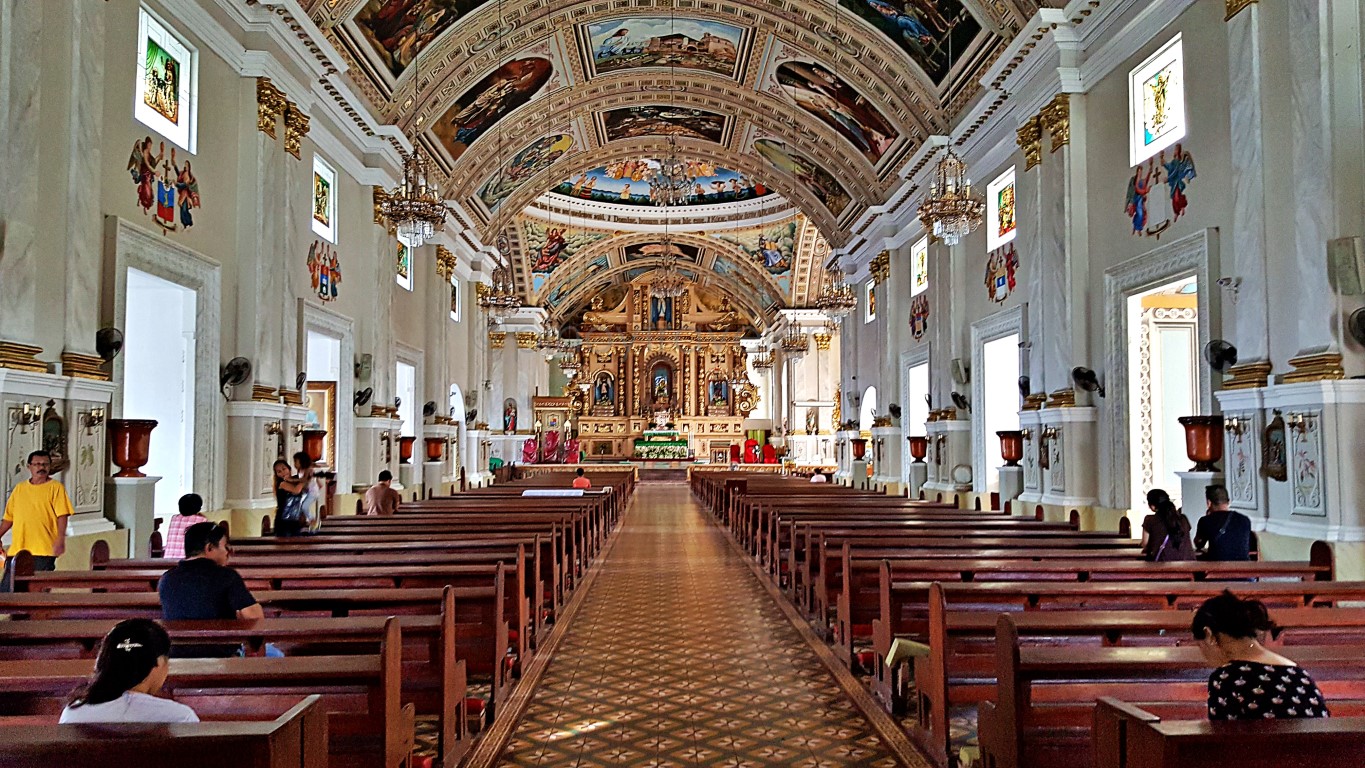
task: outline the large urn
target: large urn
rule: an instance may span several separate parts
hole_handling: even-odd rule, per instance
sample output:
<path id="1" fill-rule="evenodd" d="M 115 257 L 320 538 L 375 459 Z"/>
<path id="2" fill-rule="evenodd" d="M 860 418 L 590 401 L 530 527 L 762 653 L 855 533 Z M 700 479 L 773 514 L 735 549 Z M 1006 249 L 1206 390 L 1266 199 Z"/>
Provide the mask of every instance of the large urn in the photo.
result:
<path id="1" fill-rule="evenodd" d="M 426 458 L 429 462 L 438 462 L 442 460 L 446 442 L 446 438 L 442 437 L 425 437 Z"/>
<path id="2" fill-rule="evenodd" d="M 412 460 L 414 445 L 416 438 L 415 436 L 403 436 L 399 438 L 400 456 L 400 464 L 410 464 Z"/>
<path id="3" fill-rule="evenodd" d="M 859 437 L 861 438 L 853 438 L 851 442 L 853 450 L 853 459 L 856 461 L 862 460 L 865 456 L 866 450 L 867 439 Z"/>
<path id="4" fill-rule="evenodd" d="M 108 423 L 112 460 L 120 469 L 114 477 L 137 478 L 146 477 L 139 469 L 148 462 L 151 432 L 159 423 L 155 420 L 123 419 L 110 419 Z"/>
<path id="5" fill-rule="evenodd" d="M 924 463 L 927 453 L 928 440 L 927 436 L 912 435 L 907 437 L 911 455 L 916 463 Z"/>
<path id="6" fill-rule="evenodd" d="M 1223 455 L 1223 427 L 1224 421 L 1222 416 L 1187 416 L 1177 419 L 1185 429 L 1187 457 L 1196 464 L 1191 471 L 1198 472 L 1217 472 L 1216 462 L 1220 461 Z"/>
<path id="7" fill-rule="evenodd" d="M 319 429 L 304 429 L 302 432 L 302 447 L 304 452 L 308 454 L 311 460 L 315 463 L 321 462 L 323 456 L 324 440 L 328 430 L 317 428 Z"/>
<path id="8" fill-rule="evenodd" d="M 1017 467 L 1023 456 L 1023 434 L 1021 430 L 1009 430 L 996 432 L 1001 444 L 1001 455 L 1005 462 L 1005 466 L 1012 467 Z"/>

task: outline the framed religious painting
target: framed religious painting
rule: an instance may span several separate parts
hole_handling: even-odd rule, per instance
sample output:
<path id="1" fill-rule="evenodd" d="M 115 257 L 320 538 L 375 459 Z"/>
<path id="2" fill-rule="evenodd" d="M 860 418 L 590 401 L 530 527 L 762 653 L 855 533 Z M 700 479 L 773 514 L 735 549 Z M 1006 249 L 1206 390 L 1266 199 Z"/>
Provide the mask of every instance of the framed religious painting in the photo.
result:
<path id="1" fill-rule="evenodd" d="M 304 421 L 311 428 L 318 428 L 326 430 L 324 441 L 323 458 L 329 468 L 336 469 L 336 426 L 337 422 L 336 403 L 336 381 L 307 381 L 305 388 L 304 406 L 308 410 Z"/>
<path id="2" fill-rule="evenodd" d="M 1016 191 L 1015 186 L 1015 168 L 1010 167 L 988 185 L 986 195 L 988 213 L 987 218 L 987 251 L 993 251 L 1012 241 L 1017 233 Z"/>
<path id="3" fill-rule="evenodd" d="M 1172 146 L 1186 136 L 1186 120 L 1182 40 L 1180 35 L 1176 35 L 1149 58 L 1129 73 L 1130 122 L 1130 166 L 1136 166 Z"/>
<path id="4" fill-rule="evenodd" d="M 181 149 L 192 154 L 196 152 L 197 87 L 198 53 L 162 19 L 147 8 L 142 6 L 139 10 L 134 116 L 139 121 Z"/>
<path id="5" fill-rule="evenodd" d="M 337 238 L 336 215 L 336 172 L 328 163 L 319 156 L 315 155 L 313 161 L 313 171 L 311 219 L 312 230 L 320 237 L 330 243 L 335 243 Z"/>
<path id="6" fill-rule="evenodd" d="M 1285 482 L 1288 478 L 1287 453 L 1287 438 L 1284 420 L 1280 412 L 1276 410 L 1273 418 L 1264 429 L 1262 444 L 1262 462 L 1260 471 L 1262 476 L 1280 482 Z"/>

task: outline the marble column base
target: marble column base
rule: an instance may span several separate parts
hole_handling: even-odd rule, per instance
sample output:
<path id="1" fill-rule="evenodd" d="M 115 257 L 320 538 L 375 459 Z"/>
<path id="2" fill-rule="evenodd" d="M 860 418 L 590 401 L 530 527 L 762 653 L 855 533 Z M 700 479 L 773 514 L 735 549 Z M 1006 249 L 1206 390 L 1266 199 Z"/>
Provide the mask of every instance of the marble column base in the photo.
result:
<path id="1" fill-rule="evenodd" d="M 422 464 L 422 479 L 424 487 L 424 497 L 439 494 L 443 482 L 443 477 L 445 469 L 445 464 L 442 460 L 433 462 L 429 461 Z"/>
<path id="2" fill-rule="evenodd" d="M 127 478 L 111 477 L 106 482 L 106 498 L 108 514 L 119 527 L 128 531 L 130 556 L 134 558 L 145 558 L 150 556 L 150 537 L 153 531 L 154 520 L 155 487 L 160 477 L 148 476 L 139 478 Z"/>
<path id="3" fill-rule="evenodd" d="M 423 476 L 421 469 L 413 463 L 399 465 L 395 486 L 400 486 L 404 490 L 411 490 L 422 484 Z"/>
<path id="4" fill-rule="evenodd" d="M 81 536 L 108 532 L 116 530 L 117 526 L 101 512 L 77 512 L 68 519 L 68 536 Z"/>

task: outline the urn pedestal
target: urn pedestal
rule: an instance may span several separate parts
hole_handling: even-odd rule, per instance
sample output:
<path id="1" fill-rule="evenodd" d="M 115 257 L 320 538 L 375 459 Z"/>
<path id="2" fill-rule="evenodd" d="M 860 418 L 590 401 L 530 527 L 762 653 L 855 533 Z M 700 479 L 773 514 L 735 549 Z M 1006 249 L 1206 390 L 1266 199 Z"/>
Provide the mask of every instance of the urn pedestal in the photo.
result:
<path id="1" fill-rule="evenodd" d="M 403 436 L 399 438 L 399 456 L 400 464 L 406 465 L 412 463 L 414 444 L 417 438 L 414 436 Z"/>
<path id="2" fill-rule="evenodd" d="M 302 450 L 307 453 L 315 464 L 321 462 L 323 458 L 324 442 L 327 431 L 323 429 L 304 429 L 302 432 Z"/>
<path id="3" fill-rule="evenodd" d="M 1216 462 L 1221 461 L 1223 454 L 1223 434 L 1224 420 L 1222 416 L 1188 416 L 1177 419 L 1185 431 L 1187 457 L 1196 464 L 1190 472 L 1217 472 Z"/>
<path id="4" fill-rule="evenodd" d="M 853 457 L 854 461 L 860 461 L 864 459 L 866 453 L 867 441 L 865 438 L 855 438 L 850 441 L 852 445 Z"/>
<path id="5" fill-rule="evenodd" d="M 928 438 L 925 436 L 910 436 L 906 439 L 909 443 L 910 454 L 915 463 L 923 464 L 927 455 L 928 447 Z"/>
<path id="6" fill-rule="evenodd" d="M 442 462 L 446 443 L 446 437 L 427 437 L 425 440 L 425 452 L 427 461 L 439 463 Z"/>
<path id="7" fill-rule="evenodd" d="M 1001 455 L 1006 467 L 1018 467 L 1020 461 L 1023 457 L 1023 430 L 1008 430 L 997 432 L 1001 447 Z"/>
<path id="8" fill-rule="evenodd" d="M 150 434 L 159 422 L 153 420 L 123 419 L 110 419 L 108 423 L 111 446 L 111 456 L 113 463 L 121 469 L 113 477 L 128 478 L 141 478 L 146 476 L 139 470 L 149 461 Z"/>

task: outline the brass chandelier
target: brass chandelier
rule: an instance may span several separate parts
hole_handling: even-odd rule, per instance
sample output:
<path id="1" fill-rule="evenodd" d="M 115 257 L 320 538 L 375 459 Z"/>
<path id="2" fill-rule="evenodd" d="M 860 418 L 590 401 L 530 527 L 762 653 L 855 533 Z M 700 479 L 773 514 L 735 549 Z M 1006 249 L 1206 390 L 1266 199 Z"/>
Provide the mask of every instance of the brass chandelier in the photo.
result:
<path id="1" fill-rule="evenodd" d="M 688 171 L 688 165 L 678 158 L 678 150 L 676 138 L 671 135 L 667 138 L 668 151 L 666 156 L 660 159 L 648 161 L 650 173 L 647 179 L 650 189 L 650 198 L 654 205 L 659 207 L 683 205 L 688 202 L 692 194 L 695 176 Z"/>
<path id="2" fill-rule="evenodd" d="M 926 227 L 930 228 L 934 236 L 949 246 L 956 245 L 967 235 L 982 224 L 985 205 L 984 201 L 973 197 L 971 181 L 966 176 L 966 165 L 950 147 L 937 165 L 935 179 L 931 184 L 928 195 L 918 209 L 919 217 Z"/>
<path id="3" fill-rule="evenodd" d="M 857 305 L 857 299 L 846 278 L 846 274 L 836 258 L 833 264 L 825 269 L 824 278 L 819 292 L 815 300 L 815 306 L 826 314 L 836 323 L 841 322 Z"/>
<path id="4" fill-rule="evenodd" d="M 435 232 L 443 227 L 450 210 L 435 186 L 429 182 L 426 162 L 419 155 L 403 153 L 403 176 L 399 186 L 384 194 L 379 203 L 379 214 L 393 226 L 400 242 L 411 248 L 418 248 L 434 236 Z"/>
<path id="5" fill-rule="evenodd" d="M 496 322 L 509 316 L 523 307 L 509 268 L 502 262 L 493 270 L 491 286 L 480 293 L 478 300 L 480 308 L 491 316 Z"/>
<path id="6" fill-rule="evenodd" d="M 808 337 L 801 329 L 794 325 L 789 325 L 780 341 L 780 345 L 783 351 L 790 357 L 798 357 L 805 354 L 808 348 Z"/>
<path id="7" fill-rule="evenodd" d="M 666 235 L 663 239 L 662 244 L 665 256 L 662 268 L 651 284 L 649 291 L 652 297 L 664 299 L 670 298 L 675 299 L 686 294 L 688 282 L 678 269 L 678 259 L 674 251 L 671 238 Z"/>

